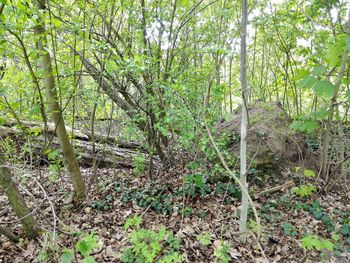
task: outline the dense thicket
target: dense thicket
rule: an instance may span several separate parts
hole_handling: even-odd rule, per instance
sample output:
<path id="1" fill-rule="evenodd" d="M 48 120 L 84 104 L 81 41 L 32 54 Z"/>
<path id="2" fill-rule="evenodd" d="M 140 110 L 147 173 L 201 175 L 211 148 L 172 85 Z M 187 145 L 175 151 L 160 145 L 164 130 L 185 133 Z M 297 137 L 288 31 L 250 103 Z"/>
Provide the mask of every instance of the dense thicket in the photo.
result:
<path id="1" fill-rule="evenodd" d="M 285 161 L 281 156 L 298 156 L 298 162 L 307 168 L 306 152 L 316 160 L 311 164 L 321 180 L 322 192 L 331 190 L 339 181 L 347 180 L 350 169 L 349 111 L 350 107 L 350 12 L 348 0 L 282 0 L 276 1 L 248 0 L 247 19 L 242 19 L 242 1 L 220 0 L 105 0 L 99 1 L 85 0 L 67 1 L 45 0 L 2 0 L 0 4 L 0 126 L 0 146 L 2 167 L 27 163 L 32 168 L 45 163 L 59 175 L 64 165 L 69 173 L 73 188 L 75 205 L 82 204 L 91 186 L 99 182 L 97 168 L 114 162 L 118 165 L 133 167 L 136 172 L 147 170 L 150 180 L 160 173 L 160 167 L 169 172 L 172 168 L 185 170 L 186 165 L 196 163 L 202 170 L 218 168 L 219 174 L 228 174 L 211 145 L 210 131 L 214 131 L 215 138 L 231 170 L 240 169 L 243 175 L 255 169 L 284 171 L 294 169 L 295 160 Z M 23 207 L 18 217 L 30 213 L 16 187 L 11 182 L 11 171 L 1 167 L 1 188 L 11 187 Z M 225 134 L 219 128 L 238 123 L 237 111 L 242 118 L 242 133 L 230 137 L 226 143 L 220 143 Z M 82 175 L 79 165 L 85 157 L 93 168 L 93 176 L 87 178 Z M 22 220 L 26 230 L 32 237 L 36 237 L 34 217 L 28 224 Z M 133 151 L 117 148 L 121 141 L 133 146 Z M 242 143 L 241 152 L 229 151 L 240 139 Z M 265 143 L 263 150 L 274 154 L 259 157 L 260 143 Z M 283 155 L 272 151 L 281 148 L 297 153 Z M 249 145 L 249 134 L 257 143 L 257 149 Z M 269 126 L 276 126 L 271 136 L 263 128 L 272 131 Z M 262 157 L 271 158 L 263 168 Z M 243 158 L 246 154 L 246 138 L 248 142 L 247 161 Z M 262 120 L 271 120 L 271 115 L 276 122 L 272 124 Z M 270 147 L 274 140 L 279 147 Z M 255 112 L 270 114 L 264 117 Z M 238 131 L 236 126 L 228 132 Z M 253 162 L 257 155 L 261 161 Z M 265 125 L 254 125 L 261 122 Z"/>

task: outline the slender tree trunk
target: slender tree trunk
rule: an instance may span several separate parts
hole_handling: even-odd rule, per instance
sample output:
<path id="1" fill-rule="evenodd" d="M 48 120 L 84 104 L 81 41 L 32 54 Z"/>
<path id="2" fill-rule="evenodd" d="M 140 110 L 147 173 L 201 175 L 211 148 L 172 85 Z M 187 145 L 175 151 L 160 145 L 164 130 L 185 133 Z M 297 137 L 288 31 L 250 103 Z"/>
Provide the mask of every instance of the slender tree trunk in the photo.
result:
<path id="1" fill-rule="evenodd" d="M 30 211 L 25 202 L 22 196 L 15 183 L 12 179 L 12 175 L 10 169 L 5 166 L 5 161 L 3 156 L 0 152 L 0 186 L 5 192 L 8 198 L 10 204 L 15 213 L 20 220 L 26 233 L 30 238 L 35 239 L 38 237 L 37 223 L 34 218 L 30 213 Z M 6 232 L 1 231 L 4 235 Z M 11 236 L 5 235 L 9 238 Z M 3 230 L 5 229 L 0 229 Z"/>
<path id="2" fill-rule="evenodd" d="M 334 90 L 330 105 L 329 113 L 324 132 L 323 136 L 321 158 L 322 163 L 321 166 L 321 175 L 324 180 L 328 183 L 329 177 L 328 179 L 330 166 L 329 163 L 329 156 L 330 140 L 332 125 L 333 118 L 335 114 L 335 107 L 337 107 L 337 101 L 339 93 L 339 90 L 343 76 L 344 76 L 348 61 L 348 53 L 345 49 L 343 52 L 341 63 L 337 77 L 334 87 Z M 349 18 L 347 22 L 346 29 L 349 34 L 350 28 L 350 10 L 348 13 Z"/>
<path id="3" fill-rule="evenodd" d="M 229 63 L 229 90 L 230 94 L 229 92 L 230 106 L 230 112 L 231 114 L 233 113 L 233 109 L 232 92 L 232 67 L 233 57 L 231 57 Z"/>
<path id="4" fill-rule="evenodd" d="M 40 36 L 37 42 L 37 48 L 40 53 L 40 63 L 41 67 L 44 72 L 44 84 L 46 91 L 49 108 L 53 122 L 57 125 L 56 131 L 59 142 L 62 149 L 66 165 L 71 177 L 72 183 L 75 191 L 73 200 L 74 204 L 78 205 L 84 200 L 86 193 L 86 187 L 83 179 L 81 175 L 77 160 L 72 146 L 69 140 L 61 110 L 58 100 L 58 96 L 54 79 L 50 55 L 47 51 L 47 40 L 45 34 L 45 24 L 44 20 L 39 18 L 38 24 L 34 28 L 35 35 Z M 36 0 L 39 11 L 45 11 L 45 0 Z"/>
<path id="5" fill-rule="evenodd" d="M 329 173 L 329 158 L 330 138 L 331 134 L 333 117 L 334 117 L 335 113 L 335 107 L 336 107 L 339 90 L 342 78 L 344 74 L 348 56 L 347 52 L 344 51 L 344 53 L 342 57 L 342 62 L 340 68 L 335 85 L 333 86 L 335 87 L 333 95 L 331 101 L 329 113 L 324 132 L 323 136 L 321 157 L 322 164 L 321 167 L 321 175 L 322 177 L 326 182 L 327 183 L 329 179 L 328 177 Z"/>
<path id="6" fill-rule="evenodd" d="M 17 236 L 5 228 L 1 226 L 0 227 L 0 234 L 4 235 L 6 237 L 11 241 L 15 243 L 18 243 L 19 241 L 19 240 L 18 236 Z"/>
<path id="7" fill-rule="evenodd" d="M 242 20 L 241 43 L 241 76 L 242 98 L 242 104 L 241 127 L 241 133 L 240 156 L 240 180 L 243 186 L 248 190 L 247 179 L 246 181 L 247 158 L 246 154 L 247 144 L 248 117 L 247 110 L 247 82 L 246 69 L 247 65 L 246 60 L 247 56 L 246 51 L 246 46 L 247 16 L 247 0 L 242 0 Z M 239 228 L 241 232 L 245 232 L 246 230 L 247 215 L 249 206 L 248 201 L 248 197 L 247 193 L 243 192 L 242 195 L 242 201 L 240 219 L 240 226 Z M 242 243 L 246 243 L 246 235 L 242 234 L 240 238 Z"/>

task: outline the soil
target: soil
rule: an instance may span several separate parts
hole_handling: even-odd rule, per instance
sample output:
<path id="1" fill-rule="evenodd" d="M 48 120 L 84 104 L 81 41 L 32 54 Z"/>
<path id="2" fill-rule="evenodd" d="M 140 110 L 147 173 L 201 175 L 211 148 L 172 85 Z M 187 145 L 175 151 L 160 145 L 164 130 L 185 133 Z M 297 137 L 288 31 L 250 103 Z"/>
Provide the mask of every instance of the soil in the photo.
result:
<path id="1" fill-rule="evenodd" d="M 248 158 L 254 167 L 267 168 L 272 168 L 278 172 L 287 168 L 298 166 L 317 170 L 319 164 L 312 151 L 308 149 L 305 136 L 290 129 L 291 120 L 279 103 L 267 102 L 257 102 L 253 104 L 255 105 L 248 108 L 249 124 L 249 128 L 247 140 L 247 152 Z M 217 134 L 225 134 L 229 136 L 230 140 L 228 146 L 235 155 L 239 156 L 240 143 L 239 139 L 240 131 L 240 121 L 241 114 L 239 109 L 233 115 L 232 120 L 220 122 L 217 127 Z"/>

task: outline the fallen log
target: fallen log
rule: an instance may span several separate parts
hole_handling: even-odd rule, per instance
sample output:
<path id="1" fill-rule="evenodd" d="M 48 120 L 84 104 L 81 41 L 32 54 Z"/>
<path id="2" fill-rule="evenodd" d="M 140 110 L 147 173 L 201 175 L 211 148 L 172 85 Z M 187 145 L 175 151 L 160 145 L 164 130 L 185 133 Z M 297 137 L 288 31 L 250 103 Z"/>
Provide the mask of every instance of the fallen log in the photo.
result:
<path id="1" fill-rule="evenodd" d="M 137 142 L 133 142 L 119 141 L 114 138 L 115 137 L 110 136 L 97 132 L 93 134 L 89 131 L 84 131 L 72 128 L 66 125 L 66 129 L 68 134 L 74 139 L 86 141 L 92 141 L 104 143 L 108 143 L 122 148 L 138 149 L 139 151 L 146 152 L 146 149 L 141 144 Z M 43 133 L 47 132 L 48 135 L 52 135 L 55 134 L 56 127 L 54 123 L 51 122 L 47 123 L 47 131 L 45 131 L 44 123 L 38 122 L 25 121 L 21 121 L 19 124 L 18 121 L 12 120 L 3 124 L 3 126 L 0 126 L 0 136 L 19 134 L 18 130 L 22 130 L 14 127 L 20 127 L 34 133 L 37 132 Z"/>
<path id="2" fill-rule="evenodd" d="M 94 134 L 94 144 L 93 142 L 92 135 L 87 132 L 83 132 L 79 130 L 72 129 L 68 126 L 67 130 L 69 134 L 73 134 L 72 143 L 75 149 L 78 159 L 79 164 L 84 167 L 91 167 L 93 164 L 93 159 L 96 158 L 96 164 L 100 167 L 133 168 L 134 164 L 134 160 L 136 156 L 140 157 L 141 156 L 144 161 L 146 169 L 149 163 L 149 158 L 143 147 L 139 143 L 131 142 L 116 142 L 113 138 L 109 138 L 101 134 Z M 0 126 L 0 137 L 10 137 L 16 140 L 16 143 L 23 146 L 25 142 L 29 142 L 30 146 L 30 152 L 28 151 L 25 155 L 29 160 L 29 156 L 33 157 L 47 163 L 47 149 L 60 149 L 58 141 L 55 135 L 55 127 L 53 123 L 48 123 L 47 127 L 47 131 L 45 131 L 44 125 L 38 125 L 38 123 L 22 121 L 21 123 L 22 129 L 16 129 L 15 127 L 19 123 L 7 123 L 6 126 Z M 153 168 L 160 168 L 160 162 L 158 158 L 153 156 Z M 50 146 L 44 146 L 48 141 L 50 142 Z M 95 152 L 93 154 L 93 148 Z"/>

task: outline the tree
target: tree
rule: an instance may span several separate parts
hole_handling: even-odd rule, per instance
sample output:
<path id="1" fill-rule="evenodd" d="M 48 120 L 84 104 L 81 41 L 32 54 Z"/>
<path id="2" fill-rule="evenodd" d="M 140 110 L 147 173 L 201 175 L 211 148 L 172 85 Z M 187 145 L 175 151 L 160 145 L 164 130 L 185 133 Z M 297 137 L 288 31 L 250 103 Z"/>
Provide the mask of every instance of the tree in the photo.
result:
<path id="1" fill-rule="evenodd" d="M 247 189 L 248 189 L 247 181 L 246 177 L 247 171 L 247 144 L 248 122 L 247 94 L 247 64 L 246 60 L 247 58 L 246 45 L 247 23 L 248 14 L 247 13 L 247 0 L 242 0 L 242 21 L 241 25 L 242 29 L 241 34 L 241 71 L 240 71 L 242 99 L 241 125 L 241 132 L 240 155 L 240 180 L 242 185 Z M 241 235 L 240 239 L 242 243 L 246 243 L 246 234 L 243 233 L 246 231 L 246 226 L 248 210 L 249 203 L 248 202 L 248 196 L 246 192 L 242 192 L 242 199 L 240 219 L 240 230 L 243 234 Z"/>
<path id="2" fill-rule="evenodd" d="M 35 3 L 39 11 L 38 16 L 39 17 L 37 23 L 34 28 L 34 31 L 38 38 L 36 43 L 39 53 L 40 65 L 44 73 L 44 84 L 50 113 L 53 121 L 56 125 L 56 131 L 59 143 L 62 149 L 67 169 L 70 174 L 73 186 L 75 191 L 73 201 L 77 205 L 83 201 L 86 195 L 86 188 L 84 180 L 83 180 L 73 147 L 69 140 L 64 121 L 62 112 L 58 100 L 58 96 L 55 83 L 51 61 L 51 58 L 47 48 L 47 40 L 45 26 L 45 20 L 40 13 L 41 11 L 44 15 L 46 10 L 45 4 L 46 0 L 37 0 Z"/>
<path id="3" fill-rule="evenodd" d="M 20 192 L 15 183 L 12 179 L 12 175 L 10 169 L 5 165 L 5 161 L 4 157 L 2 153 L 0 153 L 0 186 L 5 192 L 8 198 L 10 204 L 15 213 L 20 220 L 26 233 L 30 238 L 35 239 L 37 238 L 39 234 L 38 232 L 37 223 L 34 218 L 26 204 L 23 197 Z M 1 232 L 9 234 L 4 228 Z M 9 237 L 14 240 L 14 236 L 10 235 L 6 235 Z"/>

